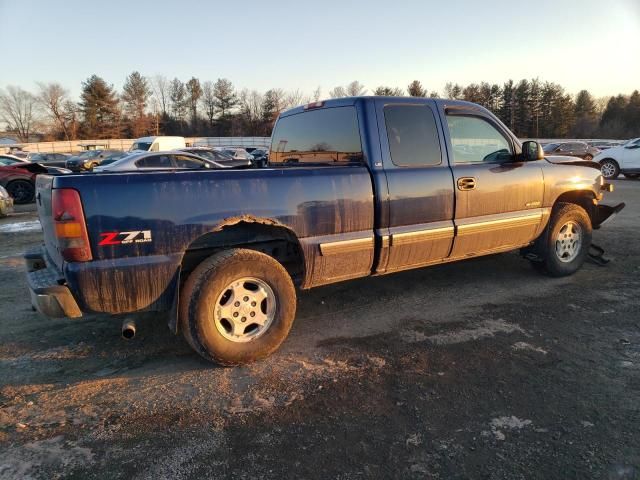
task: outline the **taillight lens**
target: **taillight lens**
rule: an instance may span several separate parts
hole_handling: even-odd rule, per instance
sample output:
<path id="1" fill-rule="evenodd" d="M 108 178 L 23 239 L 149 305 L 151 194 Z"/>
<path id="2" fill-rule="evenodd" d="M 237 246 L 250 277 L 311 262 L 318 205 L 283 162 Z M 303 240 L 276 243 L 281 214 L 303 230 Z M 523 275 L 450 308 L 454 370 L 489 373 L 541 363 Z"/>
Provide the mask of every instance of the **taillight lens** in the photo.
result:
<path id="1" fill-rule="evenodd" d="M 92 260 L 92 256 L 86 228 L 82 205 L 79 194 L 76 190 L 70 189 L 52 189 L 52 213 L 57 243 L 64 260 L 71 262 L 79 262 Z"/>

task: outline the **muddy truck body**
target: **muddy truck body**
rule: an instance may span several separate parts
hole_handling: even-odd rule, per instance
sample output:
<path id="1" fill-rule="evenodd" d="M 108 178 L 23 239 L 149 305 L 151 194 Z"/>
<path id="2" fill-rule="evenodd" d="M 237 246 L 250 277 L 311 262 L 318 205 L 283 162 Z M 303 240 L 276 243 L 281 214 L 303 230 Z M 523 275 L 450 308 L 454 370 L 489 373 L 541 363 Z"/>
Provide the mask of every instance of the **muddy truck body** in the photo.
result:
<path id="1" fill-rule="evenodd" d="M 592 231 L 624 207 L 601 205 L 604 193 L 613 188 L 604 181 L 596 164 L 583 161 L 553 163 L 535 141 L 522 143 L 488 110 L 467 102 L 419 98 L 355 97 L 315 103 L 283 112 L 274 127 L 268 168 L 244 170 L 176 170 L 73 175 L 40 175 L 37 179 L 37 206 L 44 233 L 44 247 L 25 253 L 32 304 L 45 315 L 75 317 L 94 312 L 130 318 L 133 313 L 149 311 L 166 312 L 170 330 L 182 333 L 194 350 L 208 359 L 224 364 L 241 364 L 270 354 L 285 340 L 296 314 L 296 288 L 304 289 L 365 276 L 380 275 L 518 249 L 539 270 L 553 276 L 571 275 L 581 266 L 589 252 Z"/>

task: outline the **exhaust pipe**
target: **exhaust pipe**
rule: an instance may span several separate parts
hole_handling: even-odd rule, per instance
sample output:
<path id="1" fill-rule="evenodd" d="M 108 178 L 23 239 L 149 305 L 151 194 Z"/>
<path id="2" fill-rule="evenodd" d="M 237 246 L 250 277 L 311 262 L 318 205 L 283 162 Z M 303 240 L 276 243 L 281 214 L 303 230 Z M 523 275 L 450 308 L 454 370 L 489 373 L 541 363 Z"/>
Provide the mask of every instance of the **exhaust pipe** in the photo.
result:
<path id="1" fill-rule="evenodd" d="M 126 340 L 130 340 L 134 338 L 136 334 L 136 324 L 134 320 L 129 319 L 124 321 L 122 325 L 121 332 L 122 338 Z"/>

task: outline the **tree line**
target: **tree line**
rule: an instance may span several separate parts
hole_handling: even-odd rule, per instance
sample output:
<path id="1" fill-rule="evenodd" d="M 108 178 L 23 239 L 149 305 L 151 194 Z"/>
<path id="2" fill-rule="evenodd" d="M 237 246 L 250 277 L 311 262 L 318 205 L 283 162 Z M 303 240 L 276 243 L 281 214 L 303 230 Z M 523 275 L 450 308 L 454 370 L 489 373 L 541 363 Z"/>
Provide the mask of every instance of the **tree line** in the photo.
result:
<path id="1" fill-rule="evenodd" d="M 24 143 L 35 133 L 43 134 L 47 140 L 73 140 L 81 138 L 132 138 L 149 135 L 222 136 L 270 136 L 273 125 L 280 112 L 288 108 L 323 99 L 320 86 L 310 94 L 274 88 L 263 93 L 255 90 L 238 89 L 227 79 L 201 81 L 194 76 L 185 82 L 177 78 L 172 79 L 159 75 L 147 78 L 135 70 L 128 76 L 119 92 L 100 76 L 93 75 L 83 82 L 79 101 L 72 99 L 68 90 L 58 83 L 38 83 L 36 92 L 30 92 L 14 85 L 0 91 L 0 120 Z M 406 88 L 379 86 L 371 90 L 372 95 L 428 97 L 467 100 L 481 105 L 492 111 L 519 137 L 536 138 L 625 138 L 640 136 L 640 94 L 637 89 L 629 95 L 619 95 L 608 98 L 595 98 L 585 89 L 572 96 L 560 85 L 535 79 L 509 80 L 501 85 L 484 82 L 465 85 L 447 83 L 442 94 L 426 89 L 419 80 L 414 80 Z M 333 87 L 326 95 L 331 98 L 365 95 L 369 90 L 357 80 L 346 85 Z"/>

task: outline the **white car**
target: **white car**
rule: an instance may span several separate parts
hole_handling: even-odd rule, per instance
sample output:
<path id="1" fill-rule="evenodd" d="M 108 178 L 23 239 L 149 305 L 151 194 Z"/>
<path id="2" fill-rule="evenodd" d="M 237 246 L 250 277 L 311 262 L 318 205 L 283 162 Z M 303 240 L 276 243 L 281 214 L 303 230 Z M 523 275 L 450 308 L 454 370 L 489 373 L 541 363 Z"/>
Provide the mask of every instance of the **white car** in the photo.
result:
<path id="1" fill-rule="evenodd" d="M 117 172 L 141 170 L 152 171 L 152 170 L 185 169 L 223 169 L 231 167 L 187 153 L 173 151 L 168 152 L 133 152 L 126 156 L 112 163 L 95 167 L 92 172 Z"/>
<path id="2" fill-rule="evenodd" d="M 607 179 L 615 179 L 622 173 L 629 178 L 636 178 L 640 177 L 640 138 L 635 138 L 630 140 L 621 146 L 606 149 L 598 154 L 592 161 L 600 163 L 602 175 Z"/>

